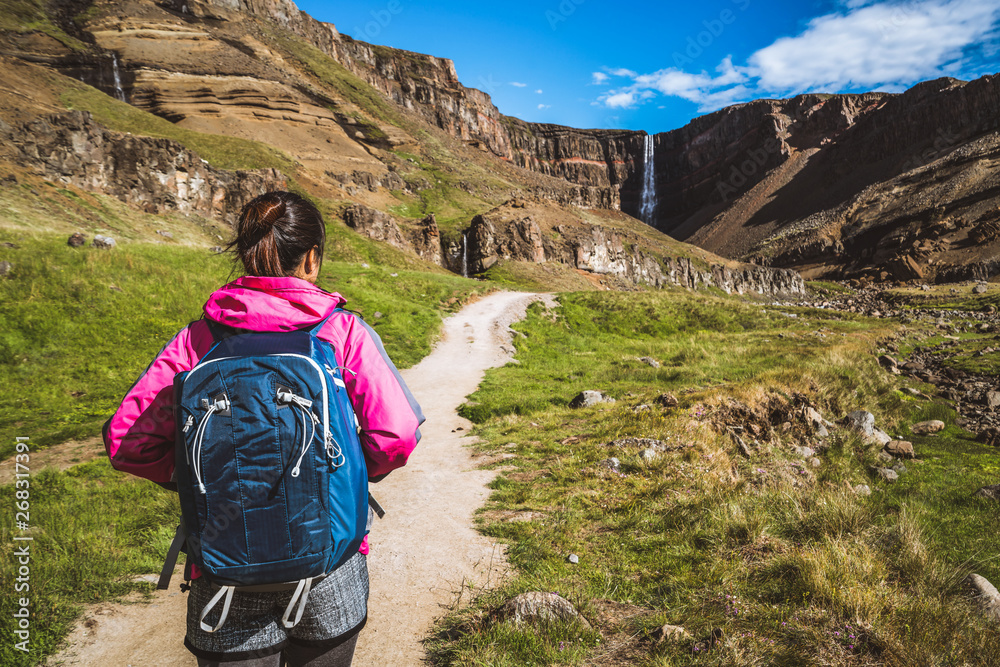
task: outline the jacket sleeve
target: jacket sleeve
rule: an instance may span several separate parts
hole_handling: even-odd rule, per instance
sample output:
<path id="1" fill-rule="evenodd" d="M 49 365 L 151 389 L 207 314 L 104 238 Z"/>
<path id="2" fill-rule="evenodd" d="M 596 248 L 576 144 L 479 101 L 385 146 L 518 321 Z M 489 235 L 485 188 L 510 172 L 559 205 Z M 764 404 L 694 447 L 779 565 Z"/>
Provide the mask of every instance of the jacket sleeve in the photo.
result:
<path id="1" fill-rule="evenodd" d="M 174 468 L 174 443 L 175 429 L 173 403 L 173 380 L 176 373 L 192 369 L 210 345 L 211 335 L 204 321 L 196 321 L 178 333 L 158 354 L 129 390 L 114 414 L 104 425 L 103 437 L 107 453 L 114 468 L 163 484 L 170 481 Z"/>
<path id="2" fill-rule="evenodd" d="M 344 380 L 361 428 L 361 443 L 371 481 L 377 481 L 393 470 L 404 465 L 420 438 L 419 426 L 425 421 L 422 410 L 387 354 L 377 333 L 359 317 L 347 312 L 327 324 L 338 328 L 344 337 L 341 351 Z"/>

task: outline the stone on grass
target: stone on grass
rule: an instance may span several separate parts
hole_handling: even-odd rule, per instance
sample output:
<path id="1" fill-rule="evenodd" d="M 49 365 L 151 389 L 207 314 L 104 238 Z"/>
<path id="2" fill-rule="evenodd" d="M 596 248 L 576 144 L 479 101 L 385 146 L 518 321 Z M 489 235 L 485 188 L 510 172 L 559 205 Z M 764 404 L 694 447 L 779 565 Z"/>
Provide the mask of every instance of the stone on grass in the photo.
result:
<path id="1" fill-rule="evenodd" d="M 906 466 L 902 462 L 898 462 L 890 468 L 894 471 L 899 475 L 901 475 L 907 472 Z"/>
<path id="2" fill-rule="evenodd" d="M 977 284 L 973 289 L 973 293 L 978 295 L 981 294 L 985 294 L 988 290 L 988 286 L 981 284 Z"/>
<path id="3" fill-rule="evenodd" d="M 589 630 L 591 626 L 588 621 L 582 617 L 569 601 L 554 593 L 534 591 L 520 594 L 508 601 L 498 612 L 497 616 L 502 620 L 512 621 L 516 625 L 532 625 L 536 626 L 548 622 L 576 622 Z"/>
<path id="4" fill-rule="evenodd" d="M 814 468 L 819 468 L 821 465 L 821 460 L 817 457 L 813 457 L 808 460 L 808 463 Z"/>
<path id="5" fill-rule="evenodd" d="M 882 430 L 875 428 L 877 429 L 873 429 L 872 439 L 880 445 L 885 445 L 892 441 L 892 438 Z"/>
<path id="6" fill-rule="evenodd" d="M 667 642 L 682 642 L 691 639 L 691 636 L 682 626 L 666 624 L 650 632 L 650 636 L 656 643 Z"/>
<path id="7" fill-rule="evenodd" d="M 585 390 L 572 399 L 568 407 L 574 408 L 589 407 L 602 403 L 615 403 L 615 399 L 608 396 L 601 391 L 591 390 Z"/>
<path id="8" fill-rule="evenodd" d="M 653 462 L 657 459 L 659 455 L 656 449 L 650 448 L 645 448 L 640 453 L 640 457 L 644 463 L 649 464 Z"/>
<path id="9" fill-rule="evenodd" d="M 655 403 L 663 407 L 668 408 L 676 407 L 679 402 L 677 398 L 673 395 L 669 393 L 665 393 L 660 395 L 655 399 Z"/>
<path id="10" fill-rule="evenodd" d="M 620 460 L 615 457 L 610 457 L 599 462 L 599 467 L 604 468 L 616 473 L 620 473 L 621 467 Z"/>
<path id="11" fill-rule="evenodd" d="M 995 622 L 1000 621 L 1000 592 L 986 579 L 980 575 L 972 573 L 963 582 L 967 592 L 985 616 Z"/>
<path id="12" fill-rule="evenodd" d="M 898 374 L 898 363 L 896 359 L 888 355 L 883 355 L 878 358 L 879 364 L 884 368 L 889 371 Z"/>
<path id="13" fill-rule="evenodd" d="M 639 358 L 638 360 L 643 363 L 647 364 L 653 368 L 660 368 L 660 363 L 656 360 L 648 356 L 644 356 Z"/>
<path id="14" fill-rule="evenodd" d="M 844 420 L 846 426 L 852 430 L 866 436 L 872 436 L 874 432 L 874 427 L 875 419 L 873 414 L 867 411 L 860 410 L 849 413 Z"/>
<path id="15" fill-rule="evenodd" d="M 904 440 L 892 440 L 884 446 L 884 451 L 892 456 L 896 458 L 902 458 L 913 459 L 915 455 L 912 443 Z"/>
<path id="16" fill-rule="evenodd" d="M 898 476 L 897 472 L 889 468 L 872 466 L 871 471 L 879 478 L 887 482 L 894 482 L 898 480 Z"/>
<path id="17" fill-rule="evenodd" d="M 871 490 L 869 486 L 865 484 L 860 484 L 853 487 L 853 490 L 856 495 L 863 496 L 871 496 Z"/>
<path id="18" fill-rule="evenodd" d="M 12 264 L 8 261 L 0 261 L 0 277 L 6 277 L 10 272 L 12 268 Z"/>
<path id="19" fill-rule="evenodd" d="M 815 451 L 811 448 L 806 446 L 793 446 L 793 452 L 797 455 L 803 458 L 807 459 L 812 457 L 815 455 Z"/>
<path id="20" fill-rule="evenodd" d="M 71 235 L 68 239 L 67 244 L 71 247 L 77 248 L 78 247 L 82 247 L 86 242 L 86 238 L 83 234 L 78 232 Z"/>
<path id="21" fill-rule="evenodd" d="M 892 463 L 895 459 L 891 454 L 885 451 L 880 451 L 875 457 L 880 461 L 886 463 Z"/>
<path id="22" fill-rule="evenodd" d="M 996 501 L 1000 501 L 1000 484 L 981 487 L 978 491 L 976 491 L 974 495 Z"/>
<path id="23" fill-rule="evenodd" d="M 929 420 L 911 425 L 910 428 L 911 432 L 918 435 L 928 435 L 935 434 L 941 431 L 945 428 L 945 422 L 938 420 Z"/>
<path id="24" fill-rule="evenodd" d="M 574 565 L 579 563 L 579 556 L 573 553 L 572 553 L 567 556 L 567 562 Z"/>
<path id="25" fill-rule="evenodd" d="M 111 237 L 100 235 L 94 237 L 91 243 L 92 247 L 100 249 L 113 249 L 116 245 L 116 241 Z"/>

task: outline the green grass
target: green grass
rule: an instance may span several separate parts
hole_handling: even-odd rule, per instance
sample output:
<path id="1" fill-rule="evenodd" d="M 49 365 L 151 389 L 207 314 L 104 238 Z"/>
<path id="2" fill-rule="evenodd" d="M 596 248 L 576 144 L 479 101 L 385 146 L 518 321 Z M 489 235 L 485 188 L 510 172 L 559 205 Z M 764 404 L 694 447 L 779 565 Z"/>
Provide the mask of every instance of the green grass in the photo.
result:
<path id="1" fill-rule="evenodd" d="M 13 263 L 11 275 L 0 280 L 0 316 L 7 323 L 0 335 L 0 370 L 6 380 L 0 388 L 0 454 L 9 455 L 14 436 L 27 435 L 39 446 L 98 434 L 100 425 L 113 412 L 125 391 L 157 352 L 180 328 L 201 315 L 201 307 L 208 295 L 234 275 L 228 256 L 211 254 L 206 249 L 142 243 L 124 243 L 112 251 L 67 247 L 64 236 L 29 235 L 0 230 L 0 241 L 13 242 L 17 248 L 0 248 L 0 257 Z M 426 354 L 438 330 L 441 316 L 490 286 L 450 274 L 380 265 L 368 270 L 342 259 L 334 237 L 328 250 L 320 285 L 344 294 L 350 308 L 360 307 L 385 339 L 386 348 L 401 367 L 409 366 Z M 386 315 L 378 320 L 371 319 L 377 309 Z"/>
<path id="2" fill-rule="evenodd" d="M 154 585 L 134 580 L 137 575 L 158 572 L 180 512 L 175 496 L 152 484 L 114 471 L 106 461 L 86 463 L 64 472 L 46 471 L 31 473 L 26 486 L 17 489 L 11 484 L 0 487 L 0 502 L 10 509 L 11 521 L 0 522 L 0 577 L 6 591 L 0 603 L 0 664 L 13 667 L 43 664 L 47 655 L 53 654 L 77 617 L 80 605 L 123 596 L 134 591 L 150 592 Z M 29 652 L 15 650 L 12 617 L 21 596 L 30 600 Z M 12 536 L 26 534 L 12 529 L 15 493 L 28 494 L 30 534 L 34 541 L 14 541 Z M 25 583 L 31 588 L 14 593 L 19 563 L 14 550 L 29 544 L 31 558 Z"/>
<path id="3" fill-rule="evenodd" d="M 558 320 L 534 307 L 516 340 L 518 362 L 490 372 L 463 411 L 476 422 L 486 452 L 516 454 L 495 482 L 481 525 L 486 534 L 505 542 L 515 577 L 444 620 L 431 647 L 437 664 L 836 665 L 996 665 L 1000 659 L 1000 638 L 960 595 L 958 583 L 970 570 L 1000 581 L 995 506 L 970 494 L 980 486 L 997 481 L 995 454 L 952 425 L 938 437 L 914 438 L 919 458 L 894 486 L 875 481 L 868 471 L 879 449 L 848 433 L 835 430 L 817 469 L 791 453 L 792 445 L 811 443 L 799 406 L 810 403 L 832 420 L 854 409 L 870 409 L 882 429 L 904 435 L 908 424 L 931 417 L 955 422 L 949 406 L 913 400 L 894 390 L 900 379 L 877 368 L 874 343 L 896 330 L 890 323 L 799 308 L 797 320 L 728 299 L 661 292 L 637 294 L 592 293 L 562 295 Z M 513 594 L 528 590 L 556 591 L 574 602 L 602 634 L 566 640 L 564 626 L 514 634 L 509 626 L 489 622 L 490 612 Z M 663 623 L 682 625 L 698 640 L 721 627 L 726 641 L 711 653 L 692 652 L 693 641 L 654 643 L 649 633 Z M 647 464 L 636 449 L 609 448 L 606 443 L 627 436 L 658 438 L 673 449 Z M 615 404 L 573 411 L 566 403 L 582 389 L 600 389 L 619 399 Z M 726 431 L 737 425 L 753 456 L 741 457 Z M 681 401 L 675 409 L 662 409 L 651 399 L 670 391 Z M 870 497 L 855 495 L 847 486 L 865 483 L 874 489 Z M 599 463 L 611 455 L 621 459 L 621 475 Z M 657 369 L 635 360 L 649 355 L 663 364 Z M 565 561 L 570 552 L 579 555 L 579 566 Z"/>
<path id="4" fill-rule="evenodd" d="M 67 88 L 61 95 L 61 101 L 67 108 L 89 111 L 97 122 L 112 130 L 144 136 L 172 139 L 195 152 L 214 167 L 231 170 L 242 169 L 273 168 L 282 171 L 287 175 L 292 175 L 297 168 L 294 160 L 282 152 L 265 144 L 256 141 L 194 131 L 179 127 L 169 121 L 115 99 L 94 88 L 62 76 L 58 83 Z"/>
<path id="5" fill-rule="evenodd" d="M 88 46 L 75 38 L 70 36 L 60 27 L 54 23 L 49 13 L 49 3 L 44 0 L 1 0 L 0 5 L 0 31 L 9 31 L 21 33 L 41 32 L 55 39 L 67 47 L 74 50 L 85 50 Z"/>

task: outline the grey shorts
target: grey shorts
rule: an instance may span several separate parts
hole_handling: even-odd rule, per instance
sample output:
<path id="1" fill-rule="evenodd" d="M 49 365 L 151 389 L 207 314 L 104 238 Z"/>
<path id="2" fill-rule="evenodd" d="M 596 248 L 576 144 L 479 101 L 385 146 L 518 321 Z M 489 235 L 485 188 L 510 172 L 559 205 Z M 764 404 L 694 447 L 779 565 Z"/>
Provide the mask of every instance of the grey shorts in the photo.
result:
<path id="1" fill-rule="evenodd" d="M 369 585 L 366 556 L 358 553 L 324 579 L 310 591 L 302 619 L 295 627 L 286 630 L 281 623 L 281 617 L 294 591 L 256 593 L 237 591 L 234 595 L 226 622 L 218 631 L 209 634 L 200 628 L 199 615 L 217 590 L 203 578 L 195 579 L 192 583 L 188 601 L 186 646 L 196 657 L 219 662 L 226 662 L 266 657 L 278 653 L 289 644 L 321 648 L 332 648 L 358 633 L 366 622 Z M 205 620 L 217 619 L 219 612 L 214 609 Z"/>

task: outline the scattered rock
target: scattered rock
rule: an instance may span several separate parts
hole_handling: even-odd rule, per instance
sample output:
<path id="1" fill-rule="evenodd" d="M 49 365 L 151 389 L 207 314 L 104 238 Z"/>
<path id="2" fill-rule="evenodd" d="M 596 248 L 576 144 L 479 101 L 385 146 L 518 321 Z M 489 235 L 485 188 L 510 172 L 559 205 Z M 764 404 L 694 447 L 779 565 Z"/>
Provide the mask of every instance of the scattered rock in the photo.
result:
<path id="1" fill-rule="evenodd" d="M 165 230 L 157 230 L 156 233 L 166 238 L 172 239 L 174 235 L 170 232 Z"/>
<path id="2" fill-rule="evenodd" d="M 845 425 L 852 430 L 866 436 L 870 437 L 874 435 L 874 427 L 875 419 L 873 414 L 866 411 L 860 410 L 849 413 L 844 420 Z"/>
<path id="3" fill-rule="evenodd" d="M 978 284 L 972 289 L 973 293 L 978 295 L 980 294 L 984 294 L 988 291 L 988 287 L 982 284 Z"/>
<path id="4" fill-rule="evenodd" d="M 896 458 L 902 458 L 913 459 L 915 455 L 912 443 L 908 441 L 898 440 L 892 440 L 884 446 L 884 451 L 892 456 Z"/>
<path id="5" fill-rule="evenodd" d="M 901 392 L 912 397 L 926 399 L 924 400 L 929 400 L 928 396 L 918 390 L 909 387 L 905 387 L 900 389 Z"/>
<path id="6" fill-rule="evenodd" d="M 81 233 L 73 233 L 68 239 L 67 244 L 71 247 L 77 248 L 78 247 L 82 247 L 86 242 L 86 237 Z"/>
<path id="7" fill-rule="evenodd" d="M 887 434 L 881 430 L 877 428 L 873 430 L 872 439 L 879 444 L 884 446 L 889 443 L 893 439 Z"/>
<path id="8" fill-rule="evenodd" d="M 890 463 L 896 460 L 892 455 L 885 451 L 880 451 L 875 457 L 880 461 L 886 463 Z"/>
<path id="9" fill-rule="evenodd" d="M 982 487 L 973 495 L 997 501 L 1000 501 L 1000 483 L 995 485 L 991 485 Z"/>
<path id="10" fill-rule="evenodd" d="M 793 446 L 793 452 L 797 455 L 803 458 L 807 459 L 815 456 L 815 452 L 812 448 L 805 446 Z"/>
<path id="11" fill-rule="evenodd" d="M 376 319 L 380 319 L 384 316 L 383 315 L 380 311 L 376 311 L 373 315 L 373 318 Z"/>
<path id="12" fill-rule="evenodd" d="M 647 356 L 638 358 L 639 361 L 648 365 L 654 368 L 660 368 L 660 363 L 656 360 Z"/>
<path id="13" fill-rule="evenodd" d="M 644 463 L 649 464 L 653 462 L 658 458 L 659 454 L 656 449 L 648 448 L 640 451 L 640 457 Z"/>
<path id="14" fill-rule="evenodd" d="M 602 403 L 615 403 L 615 399 L 610 397 L 599 391 L 591 390 L 585 390 L 579 394 L 570 402 L 569 407 L 573 408 L 590 407 Z"/>
<path id="15" fill-rule="evenodd" d="M 972 573 L 962 582 L 967 592 L 986 617 L 994 621 L 1000 621 L 1000 592 L 986 579 L 980 575 Z"/>
<path id="16" fill-rule="evenodd" d="M 678 399 L 672 394 L 668 393 L 665 393 L 660 395 L 656 398 L 654 402 L 663 407 L 667 408 L 671 408 L 676 407 L 679 403 Z"/>
<path id="17" fill-rule="evenodd" d="M 647 404 L 641 404 L 633 407 L 633 413 L 637 414 L 651 411 L 651 407 Z"/>
<path id="18" fill-rule="evenodd" d="M 12 268 L 12 264 L 8 261 L 0 261 L 0 277 L 6 277 L 10 272 Z"/>
<path id="19" fill-rule="evenodd" d="M 691 635 L 681 626 L 666 624 L 650 632 L 650 636 L 656 643 L 667 642 L 682 642 L 691 639 Z"/>
<path id="20" fill-rule="evenodd" d="M 871 469 L 872 473 L 886 482 L 894 482 L 898 480 L 898 474 L 893 470 L 889 468 L 872 466 Z"/>
<path id="21" fill-rule="evenodd" d="M 663 452 L 671 451 L 680 448 L 668 445 L 665 441 L 649 438 L 627 437 L 607 443 L 607 446 L 624 449 L 643 448 L 648 448 Z"/>
<path id="22" fill-rule="evenodd" d="M 856 495 L 863 496 L 871 496 L 871 490 L 869 486 L 865 484 L 860 484 L 853 487 L 853 490 Z"/>
<path id="23" fill-rule="evenodd" d="M 519 594 L 507 602 L 496 614 L 499 619 L 512 621 L 516 625 L 538 625 L 542 623 L 564 621 L 580 623 L 584 627 L 590 630 L 590 624 L 579 613 L 569 601 L 554 593 L 536 591 Z"/>
<path id="24" fill-rule="evenodd" d="M 945 428 L 944 422 L 939 420 L 930 420 L 910 425 L 910 431 L 917 435 L 928 435 L 935 434 L 941 431 Z"/>
<path id="25" fill-rule="evenodd" d="M 102 249 L 113 249 L 116 245 L 116 240 L 110 237 L 101 235 L 96 235 L 91 243 L 92 247 Z"/>
<path id="26" fill-rule="evenodd" d="M 808 460 L 808 462 L 813 468 L 817 468 L 821 467 L 821 460 L 817 457 L 813 457 Z"/>
<path id="27" fill-rule="evenodd" d="M 988 391 L 986 397 L 987 407 L 991 410 L 997 410 L 1000 406 L 1000 392 L 996 391 Z"/>
<path id="28" fill-rule="evenodd" d="M 572 553 L 570 554 L 569 554 L 566 561 L 574 565 L 579 563 L 579 559 L 578 555 Z"/>
<path id="29" fill-rule="evenodd" d="M 620 460 L 615 457 L 610 457 L 599 462 L 598 466 L 613 471 L 611 472 L 620 473 L 621 471 L 621 467 Z"/>
<path id="30" fill-rule="evenodd" d="M 901 463 L 897 463 L 890 468 L 899 475 L 905 474 L 908 471 L 905 465 Z"/>
<path id="31" fill-rule="evenodd" d="M 897 360 L 888 355 L 883 355 L 878 358 L 879 364 L 888 371 L 895 374 L 899 374 L 898 364 Z"/>

